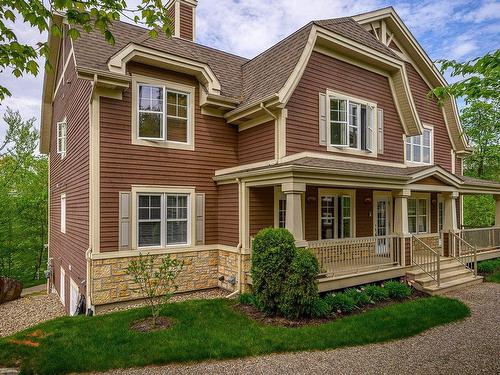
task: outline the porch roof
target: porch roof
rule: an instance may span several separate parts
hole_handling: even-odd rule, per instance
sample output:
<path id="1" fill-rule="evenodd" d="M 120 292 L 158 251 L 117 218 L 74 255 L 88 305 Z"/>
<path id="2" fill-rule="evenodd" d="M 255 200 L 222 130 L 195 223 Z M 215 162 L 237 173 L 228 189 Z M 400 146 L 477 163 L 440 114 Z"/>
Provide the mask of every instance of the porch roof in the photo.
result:
<path id="1" fill-rule="evenodd" d="M 500 183 L 492 181 L 482 180 L 464 176 L 454 175 L 438 165 L 411 167 L 401 164 L 401 166 L 395 166 L 383 164 L 379 164 L 375 161 L 370 160 L 366 162 L 357 162 L 317 157 L 306 156 L 298 159 L 280 163 L 270 163 L 264 166 L 244 168 L 237 171 L 231 170 L 217 174 L 214 181 L 222 181 L 230 179 L 285 172 L 297 172 L 316 171 L 320 173 L 329 173 L 339 175 L 349 175 L 381 177 L 390 180 L 397 180 L 403 184 L 418 183 L 419 180 L 426 177 L 435 176 L 441 179 L 446 180 L 452 185 L 458 187 L 462 186 L 469 189 L 475 188 L 492 190 L 500 194 Z"/>

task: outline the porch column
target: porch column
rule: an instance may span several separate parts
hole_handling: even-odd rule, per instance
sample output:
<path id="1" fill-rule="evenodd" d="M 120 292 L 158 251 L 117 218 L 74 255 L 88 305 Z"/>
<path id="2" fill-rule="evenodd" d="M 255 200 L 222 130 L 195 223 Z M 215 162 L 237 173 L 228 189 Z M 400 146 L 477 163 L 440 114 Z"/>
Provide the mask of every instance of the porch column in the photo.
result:
<path id="1" fill-rule="evenodd" d="M 394 233 L 400 237 L 401 241 L 400 249 L 401 265 L 408 266 L 411 264 L 411 237 L 408 228 L 408 199 L 411 195 L 411 191 L 407 189 L 404 189 L 393 192 L 395 198 L 394 211 Z"/>
<path id="2" fill-rule="evenodd" d="M 450 256 L 450 254 L 453 250 L 450 241 L 450 233 L 455 233 L 459 230 L 458 226 L 457 217 L 457 201 L 459 197 L 459 192 L 452 192 L 450 193 L 443 194 L 444 198 L 444 205 L 443 238 L 443 255 L 446 257 Z"/>
<path id="3" fill-rule="evenodd" d="M 306 187 L 305 183 L 287 182 L 282 184 L 282 191 L 286 197 L 286 227 L 294 237 L 297 246 L 302 247 L 306 245 L 303 234 L 302 195 L 306 192 Z"/>
<path id="4" fill-rule="evenodd" d="M 500 227 L 500 195 L 494 195 L 495 201 L 496 210 L 495 211 L 495 227 Z"/>

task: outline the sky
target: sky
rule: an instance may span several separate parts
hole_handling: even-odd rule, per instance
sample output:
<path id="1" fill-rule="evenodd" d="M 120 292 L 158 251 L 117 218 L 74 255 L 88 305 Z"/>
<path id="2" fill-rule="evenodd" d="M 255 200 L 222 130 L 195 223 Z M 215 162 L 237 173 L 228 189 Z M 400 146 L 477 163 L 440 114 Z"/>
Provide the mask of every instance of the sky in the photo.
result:
<path id="1" fill-rule="evenodd" d="M 500 0 L 478 0 L 474 1 L 454 0 L 410 1 L 359 0 L 199 0 L 197 9 L 196 32 L 197 42 L 205 45 L 250 58 L 258 54 L 312 20 L 348 16 L 392 5 L 413 34 L 421 44 L 432 60 L 447 59 L 468 60 L 500 48 Z M 16 80 L 8 71 L 0 72 L 0 84 L 7 87 L 12 93 L 12 97 L 6 99 L 0 105 L 0 140 L 4 137 L 6 125 L 3 120 L 3 115 L 7 107 L 18 110 L 25 119 L 35 117 L 37 126 L 39 125 L 43 79 L 43 68 L 37 77 L 26 75 Z M 35 43 L 46 40 L 47 36 L 19 21 L 11 26 L 21 42 Z M 129 8 L 137 4 L 138 0 L 128 1 Z M 445 76 L 449 82 L 454 80 L 448 76 Z"/>

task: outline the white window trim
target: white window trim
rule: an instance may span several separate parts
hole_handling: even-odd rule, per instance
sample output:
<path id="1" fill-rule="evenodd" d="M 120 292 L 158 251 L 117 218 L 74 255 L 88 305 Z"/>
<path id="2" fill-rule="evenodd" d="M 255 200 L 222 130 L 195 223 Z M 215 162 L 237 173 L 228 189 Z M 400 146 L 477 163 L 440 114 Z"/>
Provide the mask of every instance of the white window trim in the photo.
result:
<path id="1" fill-rule="evenodd" d="M 196 196 L 196 191 L 194 187 L 157 186 L 145 185 L 133 185 L 131 191 L 131 218 L 132 226 L 131 240 L 133 250 L 163 250 L 186 248 L 194 246 L 195 241 L 194 237 L 196 229 L 196 206 L 195 202 Z M 139 247 L 138 244 L 138 194 L 188 194 L 188 236 L 186 244 L 179 244 L 167 245 L 164 226 L 166 222 L 164 219 L 164 211 L 166 205 L 162 204 L 161 215 L 161 224 L 162 228 L 161 241 L 161 246 Z"/>
<path id="2" fill-rule="evenodd" d="M 417 201 L 416 207 L 417 211 L 416 212 L 416 226 L 417 232 L 412 234 L 418 235 L 431 233 L 431 227 L 430 229 L 431 221 L 431 197 L 430 193 L 412 193 L 409 199 L 416 199 Z M 427 209 L 426 218 L 426 231 L 424 232 L 418 232 L 418 200 L 420 199 L 425 199 L 426 201 L 426 211 Z M 407 210 L 407 215 L 406 217 L 408 228 L 409 231 L 409 225 L 408 214 L 409 210 Z"/>
<path id="3" fill-rule="evenodd" d="M 439 245 L 442 245 L 442 230 L 441 232 L 439 228 L 440 224 L 439 223 L 442 218 L 443 222 L 443 228 L 444 226 L 444 215 L 445 215 L 444 208 L 444 199 L 442 195 L 443 194 L 438 194 L 437 199 L 437 209 L 436 207 L 437 215 L 437 230 L 439 237 Z M 439 208 L 440 204 L 443 204 L 443 214 L 441 215 L 440 216 Z"/>
<path id="4" fill-rule="evenodd" d="M 407 154 L 406 149 L 408 136 L 404 134 L 403 141 L 404 147 L 403 152 L 405 165 L 411 166 L 434 165 L 434 153 L 435 155 L 434 148 L 435 143 L 434 140 L 434 127 L 427 124 L 423 124 L 425 129 L 430 131 L 430 163 L 422 162 L 416 162 L 407 160 Z M 423 133 L 420 135 L 422 136 L 421 153 L 421 161 L 423 158 Z M 413 144 L 410 151 L 413 153 Z"/>
<path id="5" fill-rule="evenodd" d="M 377 208 L 376 204 L 378 199 L 382 198 L 387 199 L 388 203 L 388 208 L 387 217 L 389 229 L 387 236 L 391 235 L 393 232 L 393 216 L 394 212 L 393 203 L 393 196 L 391 192 L 381 191 L 373 191 L 372 208 L 373 223 L 372 232 L 373 236 L 377 236 L 376 235 L 375 229 L 377 225 Z"/>
<path id="6" fill-rule="evenodd" d="M 195 151 L 195 99 L 196 87 L 179 83 L 163 80 L 136 74 L 132 74 L 132 132 L 131 136 L 133 145 L 138 145 Z M 164 91 L 163 104 L 163 131 L 162 138 L 147 138 L 139 137 L 139 112 L 138 108 L 139 100 L 139 84 L 151 85 L 157 87 L 163 87 Z M 188 94 L 188 107 L 187 138 L 187 142 L 170 141 L 166 140 L 167 134 L 166 130 L 167 126 L 166 117 L 166 104 L 167 100 L 166 95 L 166 91 Z"/>
<path id="7" fill-rule="evenodd" d="M 57 152 L 60 156 L 61 154 L 61 159 L 64 159 L 66 155 L 67 147 L 67 121 L 65 117 L 62 121 L 56 123 L 56 144 Z M 61 130 L 61 128 L 64 124 L 65 129 L 65 133 L 63 138 L 60 134 Z M 59 141 L 61 140 L 64 139 L 64 149 L 62 149 L 61 150 Z"/>
<path id="8" fill-rule="evenodd" d="M 326 93 L 326 139 L 327 151 L 334 152 L 342 152 L 357 155 L 377 157 L 377 144 L 378 137 L 376 129 L 378 129 L 378 116 L 377 103 L 358 97 L 354 97 L 337 91 L 327 89 Z M 354 102 L 357 104 L 366 105 L 367 107 L 371 107 L 372 113 L 371 117 L 372 123 L 372 131 L 371 150 L 363 150 L 359 148 L 352 148 L 348 146 L 336 145 L 331 145 L 331 120 L 330 103 L 331 99 L 347 100 L 347 129 L 349 129 L 349 102 Z M 358 144 L 361 148 L 361 126 L 358 127 Z"/>
<path id="9" fill-rule="evenodd" d="M 322 240 L 321 237 L 321 198 L 324 196 L 334 196 L 336 199 L 334 217 L 335 226 L 334 235 L 334 239 L 338 239 L 339 218 L 338 212 L 339 208 L 338 199 L 344 196 L 349 196 L 351 199 L 350 215 L 351 219 L 351 236 L 347 238 L 356 238 L 356 190 L 353 190 L 320 188 L 318 191 L 318 200 L 317 204 L 318 220 L 318 240 Z"/>
<path id="10" fill-rule="evenodd" d="M 62 193 L 60 197 L 60 229 L 61 233 L 66 233 L 67 211 L 67 202 L 66 193 Z"/>

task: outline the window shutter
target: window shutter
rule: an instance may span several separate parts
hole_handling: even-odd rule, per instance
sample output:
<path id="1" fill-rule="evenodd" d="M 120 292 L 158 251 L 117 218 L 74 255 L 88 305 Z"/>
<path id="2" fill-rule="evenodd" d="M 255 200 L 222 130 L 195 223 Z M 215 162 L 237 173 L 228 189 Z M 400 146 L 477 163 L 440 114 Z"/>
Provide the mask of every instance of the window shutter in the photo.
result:
<path id="1" fill-rule="evenodd" d="M 130 216 L 131 210 L 131 192 L 120 192 L 119 201 L 119 250 L 126 250 L 130 249 L 131 222 Z"/>
<path id="2" fill-rule="evenodd" d="M 378 133 L 377 131 L 378 143 L 378 153 L 384 153 L 384 118 L 383 109 L 378 109 L 377 118 L 377 125 Z"/>
<path id="3" fill-rule="evenodd" d="M 326 145 L 327 143 L 326 136 L 327 138 L 327 98 L 326 94 L 320 92 L 319 97 L 319 144 L 322 145 Z"/>
<path id="4" fill-rule="evenodd" d="M 205 242 L 205 222 L 204 218 L 205 208 L 205 193 L 196 193 L 196 205 L 195 209 L 196 213 L 196 245 L 203 245 Z"/>
<path id="5" fill-rule="evenodd" d="M 371 152 L 373 151 L 373 127 L 374 119 L 373 108 L 369 107 L 367 111 L 367 125 L 366 130 L 367 128 L 366 135 L 366 149 Z"/>

